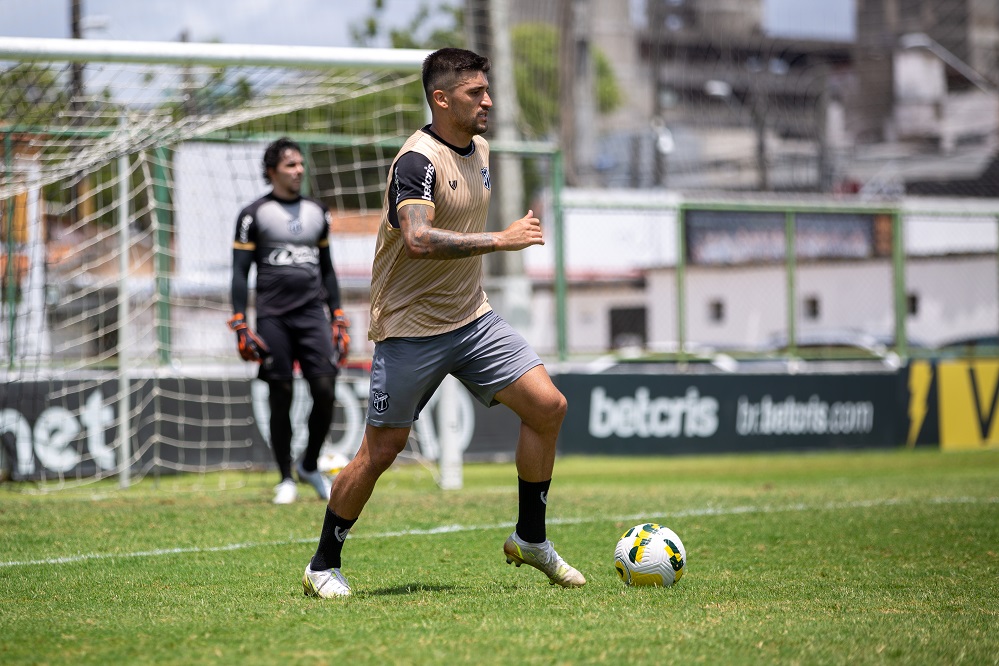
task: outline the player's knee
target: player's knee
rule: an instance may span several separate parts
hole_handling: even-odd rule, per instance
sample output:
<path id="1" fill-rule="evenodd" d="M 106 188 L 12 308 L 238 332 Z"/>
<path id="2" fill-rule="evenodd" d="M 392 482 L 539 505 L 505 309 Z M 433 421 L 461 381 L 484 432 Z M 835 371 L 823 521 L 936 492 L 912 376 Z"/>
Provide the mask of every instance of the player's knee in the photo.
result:
<path id="1" fill-rule="evenodd" d="M 550 399 L 549 409 L 550 411 L 550 417 L 556 428 L 560 427 L 567 412 L 567 401 L 563 394 L 556 389 Z"/>
<path id="2" fill-rule="evenodd" d="M 310 391 L 314 404 L 332 405 L 335 398 L 335 379 L 331 376 L 323 376 L 309 380 L 310 387 Z"/>
<path id="3" fill-rule="evenodd" d="M 366 446 L 368 458 L 372 467 L 380 473 L 385 471 L 391 466 L 398 456 L 405 448 L 408 437 L 408 433 L 404 436 L 400 433 L 390 431 L 376 436 L 367 436 Z"/>
<path id="4" fill-rule="evenodd" d="M 560 428 L 567 411 L 567 402 L 563 394 L 553 387 L 550 392 L 538 397 L 535 403 L 535 408 L 530 416 L 524 419 L 525 424 L 540 433 L 551 432 L 557 432 Z"/>
<path id="5" fill-rule="evenodd" d="M 286 412 L 291 406 L 293 395 L 293 383 L 289 380 L 278 380 L 268 382 L 269 390 L 269 403 L 272 413 L 277 412 Z"/>
<path id="6" fill-rule="evenodd" d="M 369 449 L 367 458 L 370 468 L 375 474 L 380 475 L 389 469 L 397 458 L 400 451 L 393 447 L 377 446 Z"/>

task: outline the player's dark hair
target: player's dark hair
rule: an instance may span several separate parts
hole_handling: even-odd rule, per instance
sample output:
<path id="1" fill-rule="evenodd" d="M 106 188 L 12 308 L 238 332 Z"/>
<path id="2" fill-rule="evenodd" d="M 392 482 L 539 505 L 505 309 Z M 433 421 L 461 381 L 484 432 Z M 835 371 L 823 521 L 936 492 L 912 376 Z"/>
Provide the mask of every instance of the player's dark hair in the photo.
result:
<path id="1" fill-rule="evenodd" d="M 491 66 L 489 59 L 468 50 L 458 48 L 448 47 L 433 52 L 425 58 L 422 68 L 422 80 L 428 102 L 432 104 L 432 95 L 435 90 L 449 90 L 458 85 L 465 74 L 471 72 L 477 72 L 488 73 Z"/>
<path id="2" fill-rule="evenodd" d="M 263 176 L 266 183 L 270 184 L 271 182 L 268 172 L 271 169 L 276 169 L 281 160 L 284 151 L 290 149 L 302 153 L 300 146 L 288 137 L 281 137 L 269 144 L 265 150 L 263 157 Z"/>

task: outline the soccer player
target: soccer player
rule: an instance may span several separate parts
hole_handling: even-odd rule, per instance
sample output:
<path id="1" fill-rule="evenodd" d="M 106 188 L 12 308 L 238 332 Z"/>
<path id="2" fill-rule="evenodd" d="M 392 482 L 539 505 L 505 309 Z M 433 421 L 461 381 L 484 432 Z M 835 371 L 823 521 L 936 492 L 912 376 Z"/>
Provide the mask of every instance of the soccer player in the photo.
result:
<path id="1" fill-rule="evenodd" d="M 540 223 L 531 210 L 500 232 L 485 232 L 490 193 L 489 148 L 483 137 L 492 103 L 488 90 L 489 59 L 463 49 L 445 48 L 430 54 L 423 63 L 422 78 L 433 121 L 409 137 L 390 167 L 372 271 L 369 339 L 375 341 L 366 427 L 357 456 L 335 477 L 316 553 L 305 569 L 303 583 L 305 594 L 326 598 L 348 596 L 352 590 L 340 568 L 343 542 L 372 493 L 377 480 L 404 448 L 413 423 L 447 374 L 455 375 L 483 405 L 505 404 L 522 419 L 515 459 L 520 484 L 517 527 L 502 546 L 508 563 L 527 564 L 544 572 L 552 583 L 568 588 L 585 585 L 585 578 L 559 556 L 546 536 L 546 507 L 553 470 L 557 438 L 566 410 L 566 401 L 525 339 L 492 310 L 482 287 L 482 255 L 491 252 L 520 250 L 544 243 Z"/>
<path id="2" fill-rule="evenodd" d="M 231 293 L 233 313 L 228 325 L 236 333 L 239 355 L 245 360 L 260 364 L 258 376 L 269 385 L 270 442 L 281 476 L 272 502 L 286 505 L 298 499 L 297 485 L 292 475 L 291 426 L 294 362 L 298 363 L 310 389 L 313 405 L 308 421 L 308 444 L 296 470 L 299 479 L 312 485 L 320 498 L 329 500 L 331 481 L 317 469 L 317 461 L 333 417 L 335 379 L 349 352 L 349 323 L 341 308 L 339 287 L 329 248 L 331 217 L 325 204 L 300 195 L 304 168 L 300 146 L 284 137 L 268 145 L 263 156 L 263 175 L 272 190 L 240 211 L 235 231 Z M 248 273 L 253 263 L 257 266 L 256 303 L 256 332 L 249 328 L 245 315 L 248 301 Z"/>

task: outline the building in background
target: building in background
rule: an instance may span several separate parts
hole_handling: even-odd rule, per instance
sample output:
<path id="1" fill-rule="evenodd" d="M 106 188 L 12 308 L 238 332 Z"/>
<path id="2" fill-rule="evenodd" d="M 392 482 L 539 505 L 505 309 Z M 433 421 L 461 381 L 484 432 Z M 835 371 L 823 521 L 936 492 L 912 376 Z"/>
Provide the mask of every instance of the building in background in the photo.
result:
<path id="1" fill-rule="evenodd" d="M 546 21 L 566 33 L 569 21 L 576 61 L 604 53 L 626 101 L 610 114 L 593 113 L 591 98 L 577 95 L 571 108 L 574 117 L 561 125 L 573 129 L 568 150 L 570 184 L 582 186 L 711 190 L 860 193 L 876 196 L 933 191 L 933 182 L 954 184 L 945 193 L 995 197 L 999 184 L 973 184 L 994 160 L 999 132 L 999 3 L 977 0 L 855 0 L 852 30 L 831 32 L 846 37 L 829 39 L 771 34 L 766 23 L 768 0 L 565 0 L 551 3 L 511 0 L 510 26 Z M 577 88 L 590 86 L 587 65 L 577 63 L 574 79 Z"/>

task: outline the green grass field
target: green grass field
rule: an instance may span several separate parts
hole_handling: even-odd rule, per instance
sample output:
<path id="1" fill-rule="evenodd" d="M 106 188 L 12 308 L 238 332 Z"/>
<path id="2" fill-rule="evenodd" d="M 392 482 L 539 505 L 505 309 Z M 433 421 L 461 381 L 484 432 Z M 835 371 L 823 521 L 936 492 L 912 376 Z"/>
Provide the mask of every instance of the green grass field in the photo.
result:
<path id="1" fill-rule="evenodd" d="M 999 451 L 959 454 L 902 450 L 886 452 L 662 458 L 561 458 L 549 502 L 549 535 L 563 556 L 589 578 L 583 589 L 552 588 L 538 571 L 506 565 L 500 549 L 516 515 L 515 470 L 507 464 L 468 465 L 463 491 L 441 492 L 421 466 L 399 466 L 386 474 L 344 549 L 344 569 L 356 593 L 348 600 L 303 598 L 300 579 L 318 536 L 324 505 L 312 496 L 284 508 L 269 504 L 274 474 L 179 477 L 120 491 L 112 484 L 40 495 L 0 485 L 0 664 L 247 663 L 251 664 L 418 663 L 999 664 Z M 647 519 L 673 527 L 687 546 L 688 572 L 674 588 L 624 588 L 613 569 L 613 548 L 623 530 Z"/>

